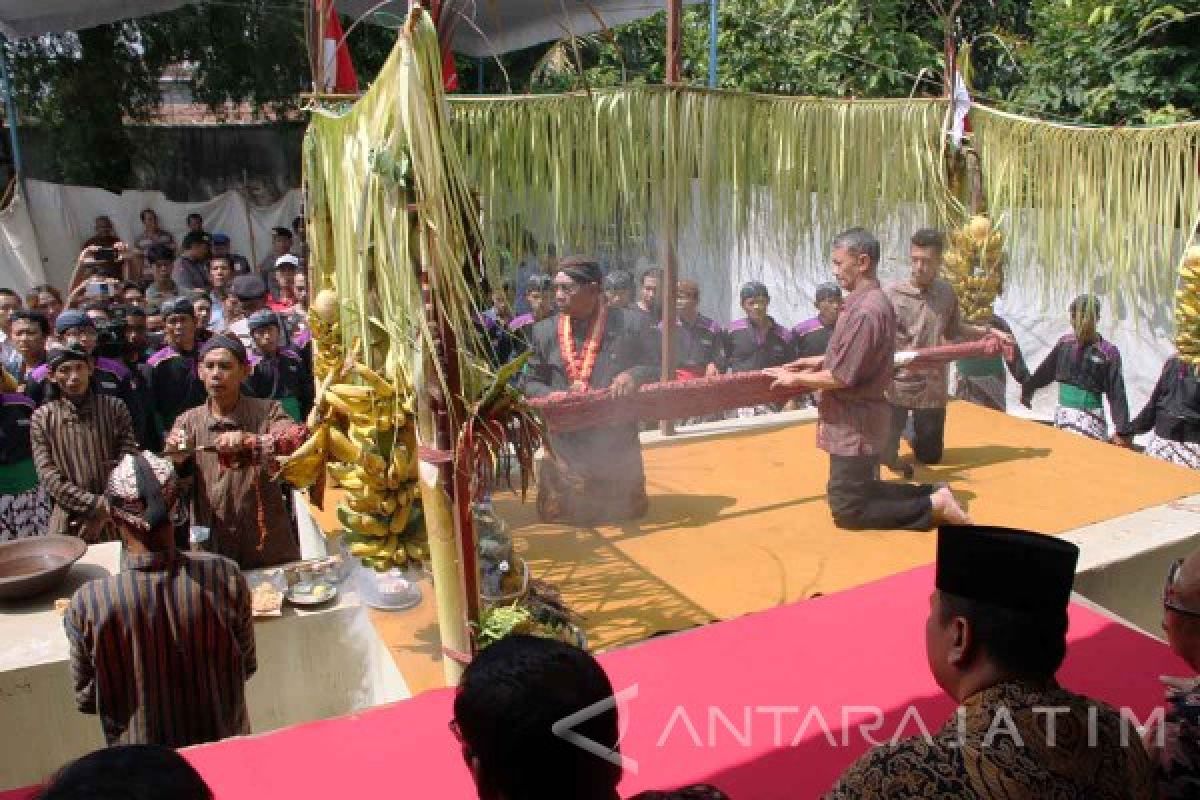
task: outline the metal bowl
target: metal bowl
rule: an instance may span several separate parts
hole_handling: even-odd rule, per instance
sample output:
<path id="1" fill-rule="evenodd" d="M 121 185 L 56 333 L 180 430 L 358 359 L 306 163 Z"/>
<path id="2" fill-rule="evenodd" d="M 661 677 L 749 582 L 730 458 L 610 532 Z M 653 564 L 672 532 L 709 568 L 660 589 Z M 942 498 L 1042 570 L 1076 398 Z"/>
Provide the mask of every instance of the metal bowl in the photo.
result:
<path id="1" fill-rule="evenodd" d="M 87 544 L 77 537 L 50 534 L 0 543 L 0 599 L 7 600 L 26 599 L 50 590 L 62 583 L 70 569 L 87 551 Z"/>

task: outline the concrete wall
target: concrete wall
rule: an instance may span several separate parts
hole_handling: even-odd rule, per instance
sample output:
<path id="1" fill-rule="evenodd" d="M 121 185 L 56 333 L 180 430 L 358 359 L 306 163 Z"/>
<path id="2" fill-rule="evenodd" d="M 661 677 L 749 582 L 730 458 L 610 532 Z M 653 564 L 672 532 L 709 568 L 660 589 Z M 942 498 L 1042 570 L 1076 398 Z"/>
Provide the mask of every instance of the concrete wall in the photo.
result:
<path id="1" fill-rule="evenodd" d="M 349 583 L 341 585 L 342 595 L 328 608 L 305 612 L 286 607 L 281 618 L 255 620 L 258 671 L 246 685 L 252 731 L 256 733 L 340 715 L 409 697 L 410 691 Z M 113 573 L 118 566 L 119 544 L 95 545 L 75 568 L 62 589 L 21 606 L 8 605 L 0 615 L 0 723 L 5 731 L 4 746 L 0 748 L 0 792 L 42 781 L 67 762 L 104 745 L 99 719 L 76 711 L 69 670 L 68 647 L 60 616 L 52 609 L 55 595 L 66 596 L 85 581 Z"/>
<path id="2" fill-rule="evenodd" d="M 288 191 L 301 185 L 301 149 L 304 127 L 301 123 L 209 125 L 129 125 L 128 130 L 135 143 L 135 184 L 125 188 L 158 190 L 174 201 L 205 201 L 228 190 L 244 189 L 257 205 L 267 205 L 276 201 Z M 21 127 L 20 134 L 26 177 L 57 183 L 65 182 L 55 159 L 55 137 L 52 131 Z M 7 129 L 0 133 L 7 141 Z"/>

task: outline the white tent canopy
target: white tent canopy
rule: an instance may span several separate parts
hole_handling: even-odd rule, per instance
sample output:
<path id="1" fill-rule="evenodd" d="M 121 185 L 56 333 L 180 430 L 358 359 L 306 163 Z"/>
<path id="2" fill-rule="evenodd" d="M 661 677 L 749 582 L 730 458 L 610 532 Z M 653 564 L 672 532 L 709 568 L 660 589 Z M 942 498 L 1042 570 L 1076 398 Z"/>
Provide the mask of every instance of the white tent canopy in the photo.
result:
<path id="1" fill-rule="evenodd" d="M 488 57 L 573 35 L 583 35 L 654 14 L 665 9 L 665 0 L 446 0 L 447 6 L 463 16 L 456 27 L 454 50 L 469 56 Z M 10 38 L 21 38 L 90 27 L 119 20 L 172 10 L 194 0 L 0 0 L 0 32 Z M 380 5 L 379 0 L 335 0 L 340 13 L 353 17 L 372 11 L 377 21 L 394 20 L 403 16 L 408 9 L 408 0 L 395 0 Z M 296 5 L 296 14 L 301 13 L 302 6 Z M 684 0 L 693 4 L 701 0 Z"/>
<path id="2" fill-rule="evenodd" d="M 446 7 L 463 16 L 456 25 L 453 50 L 472 57 L 489 57 L 525 48 L 543 42 L 561 39 L 571 35 L 584 35 L 665 11 L 666 0 L 444 0 Z M 339 0 L 338 9 L 354 18 L 378 5 L 379 0 Z M 393 16 L 402 15 L 407 7 L 407 0 L 395 0 L 378 9 Z M 684 4 L 695 4 L 703 0 L 684 0 Z"/>
<path id="3" fill-rule="evenodd" d="M 135 17 L 171 10 L 186 4 L 189 0 L 0 0 L 0 32 L 10 39 L 15 39 L 92 27 L 126 18 Z"/>

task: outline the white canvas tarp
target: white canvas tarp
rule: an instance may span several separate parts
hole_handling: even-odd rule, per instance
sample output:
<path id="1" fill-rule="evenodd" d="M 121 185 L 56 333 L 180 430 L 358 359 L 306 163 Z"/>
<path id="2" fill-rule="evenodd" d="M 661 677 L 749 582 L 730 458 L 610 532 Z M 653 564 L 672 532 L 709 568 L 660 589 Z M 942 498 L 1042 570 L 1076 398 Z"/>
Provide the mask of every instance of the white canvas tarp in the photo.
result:
<path id="1" fill-rule="evenodd" d="M 453 48 L 458 52 L 475 57 L 488 57 L 572 35 L 583 35 L 645 17 L 665 10 L 665 0 L 445 0 L 459 17 Z M 0 0 L 0 32 L 12 39 L 80 29 L 124 19 L 168 11 L 185 5 L 190 0 Z M 368 20 L 392 26 L 408 12 L 408 0 L 396 0 L 381 5 L 377 0 L 336 0 L 337 11 L 353 18 L 372 11 Z M 294 14 L 301 15 L 304 7 L 296 3 Z M 685 0 L 685 4 L 694 4 L 701 0 Z"/>
<path id="2" fill-rule="evenodd" d="M 76 30 L 112 22 L 117 20 L 167 11 L 185 5 L 189 0 L 0 0 L 0 31 L 8 38 L 23 38 L 48 33 Z"/>
<path id="3" fill-rule="evenodd" d="M 448 8 L 461 15 L 456 26 L 453 47 L 456 52 L 473 57 L 485 58 L 525 48 L 543 42 L 584 35 L 646 17 L 664 11 L 666 7 L 664 0 L 443 0 Z M 378 0 L 341 0 L 337 7 L 343 13 L 356 17 L 378 5 Z M 377 9 L 389 19 L 402 16 L 407 8 L 407 0 L 397 0 Z M 684 0 L 685 5 L 698 3 L 702 0 Z"/>
<path id="4" fill-rule="evenodd" d="M 299 189 L 289 191 L 279 202 L 269 206 L 251 205 L 241 193 L 229 191 L 204 202 L 180 203 L 167 200 L 161 192 L 129 190 L 118 194 L 101 189 L 26 180 L 25 189 L 0 216 L 0 285 L 23 291 L 42 281 L 65 289 L 83 242 L 93 234 L 95 217 L 105 214 L 112 219 L 117 236 L 126 241 L 135 241 L 141 229 L 140 212 L 149 207 L 157 212 L 161 226 L 175 235 L 177 243 L 186 231 L 186 217 L 191 212 L 202 214 L 206 231 L 229 234 L 233 249 L 257 263 L 269 252 L 272 227 L 288 227 L 301 210 L 302 198 Z"/>

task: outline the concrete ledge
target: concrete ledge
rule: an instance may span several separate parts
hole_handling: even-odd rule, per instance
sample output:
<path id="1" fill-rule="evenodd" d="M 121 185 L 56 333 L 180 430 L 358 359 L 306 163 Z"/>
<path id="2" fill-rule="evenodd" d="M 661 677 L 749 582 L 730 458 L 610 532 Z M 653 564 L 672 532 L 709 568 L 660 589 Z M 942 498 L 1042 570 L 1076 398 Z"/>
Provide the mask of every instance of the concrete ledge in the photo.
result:
<path id="1" fill-rule="evenodd" d="M 663 436 L 657 429 L 640 433 L 642 448 L 650 448 L 698 438 L 708 439 L 760 430 L 770 430 L 789 426 L 801 422 L 815 422 L 817 418 L 817 411 L 814 407 L 799 410 L 780 412 L 761 416 L 729 419 L 677 427 L 674 436 Z"/>
<path id="2" fill-rule="evenodd" d="M 1080 546 L 1081 551 L 1075 586 L 1077 592 L 1148 633 L 1161 638 L 1162 590 L 1168 564 L 1200 547 L 1200 495 L 1194 495 L 1181 501 L 1160 505 L 1068 532 L 1062 537 Z"/>

